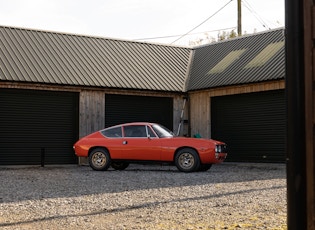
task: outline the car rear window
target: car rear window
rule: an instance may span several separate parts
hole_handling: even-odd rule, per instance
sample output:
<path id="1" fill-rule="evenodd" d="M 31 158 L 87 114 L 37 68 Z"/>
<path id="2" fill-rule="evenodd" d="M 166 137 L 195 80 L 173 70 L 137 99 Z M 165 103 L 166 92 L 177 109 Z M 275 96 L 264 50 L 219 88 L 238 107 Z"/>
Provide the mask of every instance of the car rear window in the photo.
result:
<path id="1" fill-rule="evenodd" d="M 122 137 L 122 131 L 121 127 L 114 127 L 116 128 L 111 128 L 103 130 L 101 132 L 104 136 L 112 138 L 118 138 Z"/>

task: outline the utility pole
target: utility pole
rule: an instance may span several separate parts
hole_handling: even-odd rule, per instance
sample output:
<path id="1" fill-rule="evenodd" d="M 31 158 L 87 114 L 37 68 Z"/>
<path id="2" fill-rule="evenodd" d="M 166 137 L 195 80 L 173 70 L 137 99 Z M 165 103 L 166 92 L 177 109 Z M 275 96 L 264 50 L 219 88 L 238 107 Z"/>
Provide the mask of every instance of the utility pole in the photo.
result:
<path id="1" fill-rule="evenodd" d="M 241 7 L 241 0 L 237 0 L 237 4 L 238 16 L 238 24 L 237 28 L 238 32 L 238 36 L 241 36 L 242 34 L 242 22 L 241 18 L 242 20 Z"/>

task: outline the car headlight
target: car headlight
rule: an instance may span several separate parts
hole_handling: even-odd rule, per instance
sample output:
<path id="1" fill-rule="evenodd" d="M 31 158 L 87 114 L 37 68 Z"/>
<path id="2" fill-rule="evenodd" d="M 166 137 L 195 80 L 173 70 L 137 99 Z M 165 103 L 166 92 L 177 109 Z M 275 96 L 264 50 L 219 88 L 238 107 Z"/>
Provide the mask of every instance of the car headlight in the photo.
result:
<path id="1" fill-rule="evenodd" d="M 215 148 L 215 152 L 218 153 L 222 153 L 226 152 L 227 148 L 226 145 L 216 145 Z"/>

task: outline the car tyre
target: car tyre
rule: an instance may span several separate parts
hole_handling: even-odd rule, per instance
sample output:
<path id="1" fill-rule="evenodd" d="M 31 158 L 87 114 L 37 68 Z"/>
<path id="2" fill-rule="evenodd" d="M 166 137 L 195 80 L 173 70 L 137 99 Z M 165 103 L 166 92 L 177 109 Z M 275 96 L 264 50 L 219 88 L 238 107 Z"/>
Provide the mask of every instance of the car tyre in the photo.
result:
<path id="1" fill-rule="evenodd" d="M 202 171 L 201 172 L 209 170 L 211 168 L 212 164 L 201 164 L 198 171 Z"/>
<path id="2" fill-rule="evenodd" d="M 112 162 L 111 165 L 111 167 L 115 169 L 116 170 L 122 170 L 126 169 L 129 165 L 129 163 L 127 162 Z"/>
<path id="3" fill-rule="evenodd" d="M 200 166 L 200 161 L 199 156 L 195 150 L 190 148 L 185 148 L 178 151 L 175 156 L 175 162 L 174 162 L 179 171 L 186 172 L 193 172 L 198 170 Z"/>
<path id="4" fill-rule="evenodd" d="M 89 158 L 89 163 L 91 168 L 97 171 L 104 171 L 108 169 L 111 163 L 111 159 L 109 154 L 107 150 L 100 148 L 96 148 L 90 153 Z"/>

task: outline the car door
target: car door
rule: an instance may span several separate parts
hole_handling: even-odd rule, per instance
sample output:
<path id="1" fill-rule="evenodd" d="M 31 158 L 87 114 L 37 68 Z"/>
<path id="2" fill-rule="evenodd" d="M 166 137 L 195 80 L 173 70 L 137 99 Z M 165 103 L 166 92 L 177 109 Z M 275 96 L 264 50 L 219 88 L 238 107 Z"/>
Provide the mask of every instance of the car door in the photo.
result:
<path id="1" fill-rule="evenodd" d="M 108 128 L 100 132 L 107 138 L 102 141 L 100 144 L 108 149 L 111 157 L 113 159 L 121 159 L 123 158 L 121 149 L 123 141 L 122 132 L 122 127 L 120 126 L 116 126 L 118 127 Z"/>
<path id="2" fill-rule="evenodd" d="M 159 138 L 156 136 L 149 126 L 145 125 L 127 125 L 123 126 L 124 134 L 121 151 L 124 159 L 135 160 L 148 160 L 159 161 L 161 158 L 161 147 Z"/>

